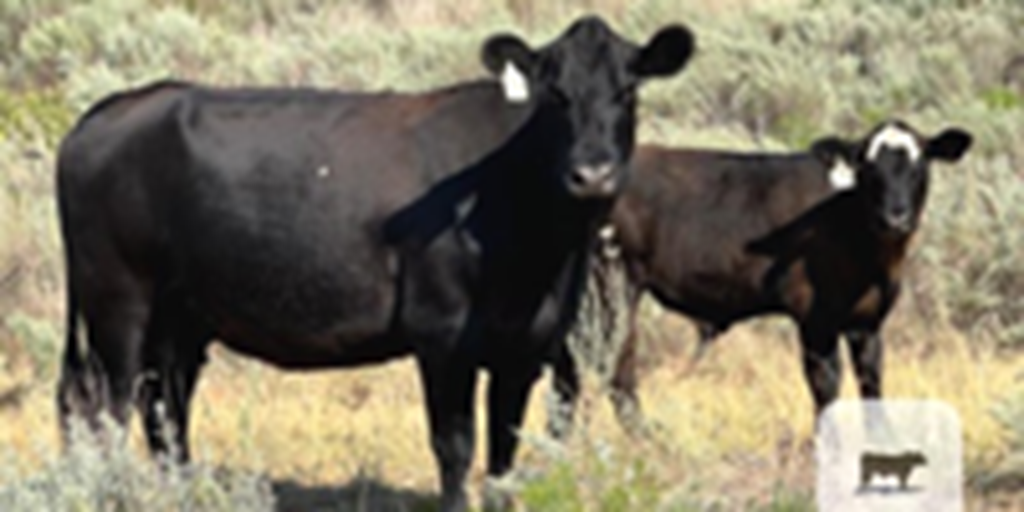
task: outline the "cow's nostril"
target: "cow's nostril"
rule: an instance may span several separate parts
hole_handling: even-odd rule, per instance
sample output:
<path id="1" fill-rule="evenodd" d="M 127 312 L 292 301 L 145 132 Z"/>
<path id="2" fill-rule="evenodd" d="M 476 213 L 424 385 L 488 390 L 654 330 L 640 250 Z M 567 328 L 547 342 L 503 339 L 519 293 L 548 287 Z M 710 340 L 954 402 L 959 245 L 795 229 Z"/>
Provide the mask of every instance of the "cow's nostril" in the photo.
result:
<path id="1" fill-rule="evenodd" d="M 587 178 L 585 173 L 580 172 L 579 168 L 575 168 L 569 175 L 569 183 L 574 186 L 585 186 L 588 182 Z"/>

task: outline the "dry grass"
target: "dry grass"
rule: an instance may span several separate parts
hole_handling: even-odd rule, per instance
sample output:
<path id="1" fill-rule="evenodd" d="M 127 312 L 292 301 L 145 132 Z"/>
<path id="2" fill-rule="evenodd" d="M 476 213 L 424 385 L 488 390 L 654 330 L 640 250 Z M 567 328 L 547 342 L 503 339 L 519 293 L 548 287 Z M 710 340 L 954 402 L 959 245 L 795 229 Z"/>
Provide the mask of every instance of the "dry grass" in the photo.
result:
<path id="1" fill-rule="evenodd" d="M 520 460 L 527 474 L 545 475 L 563 466 L 591 477 L 594 453 L 608 453 L 617 464 L 644 463 L 663 503 L 684 498 L 690 503 L 714 503 L 730 511 L 769 506 L 780 490 L 810 496 L 813 488 L 813 462 L 806 448 L 810 438 L 810 404 L 799 369 L 795 340 L 782 329 L 763 324 L 739 327 L 727 334 L 698 366 L 690 368 L 687 353 L 678 353 L 649 370 L 641 388 L 644 405 L 658 432 L 655 441 L 638 443 L 625 437 L 614 420 L 607 401 L 592 387 L 584 397 L 578 434 L 567 450 L 553 450 L 543 436 L 546 384 L 537 387 L 531 403 Z M 303 374 L 284 373 L 216 349 L 202 381 L 194 408 L 193 440 L 199 459 L 208 464 L 262 473 L 275 481 L 282 509 L 359 510 L 358 505 L 413 510 L 435 492 L 435 468 L 428 446 L 420 389 L 414 366 L 408 361 L 362 370 Z M 887 394 L 894 397 L 934 398 L 948 402 L 960 413 L 964 428 L 966 466 L 970 472 L 992 465 L 1007 451 L 1007 434 L 991 413 L 1015 387 L 1024 363 L 1024 355 L 1005 355 L 975 345 L 951 329 L 934 332 L 904 323 L 889 330 L 896 341 L 913 335 L 931 338 L 927 344 L 898 342 L 887 359 Z M 0 444 L 14 450 L 22 470 L 30 472 L 56 451 L 56 425 L 52 404 L 52 389 L 47 385 L 30 390 L 22 403 L 0 409 Z M 666 315 L 655 320 L 658 333 L 686 338 L 679 350 L 689 348 L 690 328 L 677 317 Z M 483 484 L 482 456 L 478 456 L 472 479 L 475 490 Z M 11 375 L 1 375 L 5 388 L 18 380 Z M 844 383 L 844 396 L 853 396 L 849 377 Z M 976 506 L 994 504 L 973 494 Z M 478 432 L 483 432 L 485 418 L 480 414 Z M 484 449 L 480 435 L 478 454 Z"/>

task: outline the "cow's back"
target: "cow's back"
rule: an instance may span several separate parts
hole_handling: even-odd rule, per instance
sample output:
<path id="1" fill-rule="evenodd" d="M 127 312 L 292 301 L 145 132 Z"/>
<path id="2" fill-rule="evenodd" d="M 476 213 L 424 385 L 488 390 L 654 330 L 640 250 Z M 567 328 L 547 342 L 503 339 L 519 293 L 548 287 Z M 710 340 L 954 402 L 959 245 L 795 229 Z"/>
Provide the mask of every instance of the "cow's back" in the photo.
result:
<path id="1" fill-rule="evenodd" d="M 467 171 L 501 146 L 526 118 L 527 107 L 506 108 L 497 84 L 481 82 L 421 95 L 340 93 L 312 90 L 225 90 L 181 85 L 155 86 L 102 101 L 67 138 L 61 150 L 61 196 L 69 245 L 78 269 L 104 265 L 103 274 L 123 276 L 127 270 L 154 282 L 169 283 L 205 312 L 220 337 L 236 348 L 286 365 L 341 364 L 347 339 L 360 340 L 391 330 L 399 303 L 395 277 L 402 272 L 398 240 L 387 240 L 386 226 L 391 218 L 442 182 Z M 383 341 L 362 345 L 384 354 L 400 350 Z M 452 197 L 444 203 L 448 206 L 467 198 Z M 454 222 L 437 210 L 439 222 Z M 450 265 L 466 268 L 456 255 Z M 435 250 L 459 250 L 441 243 Z"/>
<path id="2" fill-rule="evenodd" d="M 818 159 L 807 153 L 780 154 L 733 153 L 705 150 L 671 149 L 647 145 L 639 149 L 634 160 L 634 176 L 614 212 L 614 220 L 626 257 L 633 260 L 634 273 L 640 282 L 661 300 L 685 313 L 723 325 L 750 313 L 781 308 L 778 299 L 762 292 L 763 281 L 773 260 L 752 254 L 750 244 L 763 239 L 798 218 L 813 206 L 834 193 L 828 181 L 828 170 Z"/>
<path id="3" fill-rule="evenodd" d="M 155 229 L 148 207 L 143 175 L 130 171 L 130 162 L 148 154 L 149 146 L 140 142 L 157 134 L 160 125 L 173 116 L 176 107 L 190 88 L 188 84 L 177 82 L 159 82 L 148 86 L 112 95 L 100 101 L 85 114 L 62 142 L 57 155 L 57 192 L 66 251 L 69 259 L 69 272 L 77 276 L 83 268 L 92 268 L 92 272 L 78 277 L 102 281 L 119 272 L 130 270 L 136 271 L 148 265 L 143 259 L 154 251 Z"/>

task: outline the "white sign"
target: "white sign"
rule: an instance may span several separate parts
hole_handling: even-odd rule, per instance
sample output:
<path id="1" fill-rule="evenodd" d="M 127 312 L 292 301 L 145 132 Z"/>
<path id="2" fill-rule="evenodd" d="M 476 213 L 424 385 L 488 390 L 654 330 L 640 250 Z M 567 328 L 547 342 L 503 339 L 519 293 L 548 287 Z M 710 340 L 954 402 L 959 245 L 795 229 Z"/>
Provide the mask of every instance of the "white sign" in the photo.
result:
<path id="1" fill-rule="evenodd" d="M 816 498 L 818 510 L 834 512 L 915 512 L 962 512 L 963 506 L 962 434 L 958 415 L 949 405 L 935 401 L 893 400 L 870 401 L 845 400 L 834 403 L 822 414 L 816 438 L 817 472 Z"/>

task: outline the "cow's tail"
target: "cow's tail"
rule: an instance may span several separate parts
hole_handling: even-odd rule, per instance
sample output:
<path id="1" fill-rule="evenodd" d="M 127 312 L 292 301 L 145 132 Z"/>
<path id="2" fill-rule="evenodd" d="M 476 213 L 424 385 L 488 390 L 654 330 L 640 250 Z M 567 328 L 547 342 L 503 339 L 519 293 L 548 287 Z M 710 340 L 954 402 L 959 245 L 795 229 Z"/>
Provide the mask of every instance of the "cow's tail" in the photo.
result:
<path id="1" fill-rule="evenodd" d="M 66 442 L 74 419 L 84 420 L 92 426 L 96 426 L 100 412 L 104 410 L 108 395 L 106 381 L 101 362 L 92 351 L 82 345 L 80 338 L 80 321 L 82 317 L 69 275 L 68 280 L 66 303 L 66 341 L 63 355 L 57 392 L 57 406 L 61 426 Z"/>
<path id="2" fill-rule="evenodd" d="M 84 367 L 83 358 L 78 341 L 78 313 L 77 302 L 71 289 L 70 276 L 67 276 L 69 283 L 66 287 L 66 300 L 65 343 L 58 384 L 56 401 L 58 414 L 62 431 L 66 442 L 71 418 L 78 410 L 79 399 L 75 390 L 81 387 L 76 384 L 83 372 Z"/>
<path id="3" fill-rule="evenodd" d="M 75 295 L 72 291 L 70 285 L 68 285 L 66 301 L 66 341 L 61 370 L 63 375 L 67 376 L 82 371 L 84 367 L 84 359 L 81 346 L 79 342 L 79 311 Z"/>

